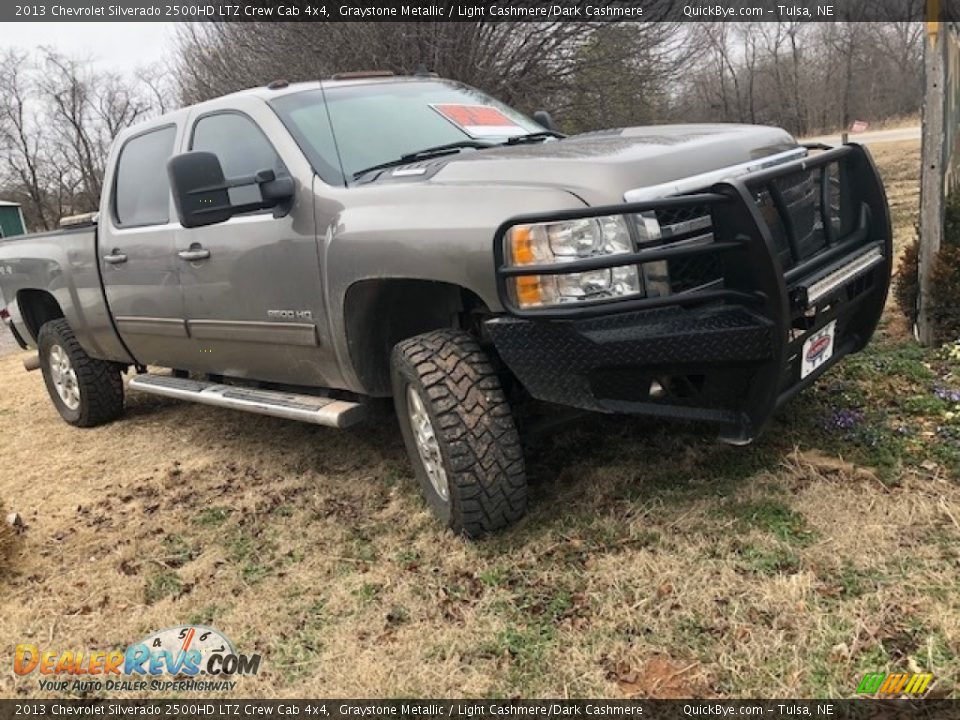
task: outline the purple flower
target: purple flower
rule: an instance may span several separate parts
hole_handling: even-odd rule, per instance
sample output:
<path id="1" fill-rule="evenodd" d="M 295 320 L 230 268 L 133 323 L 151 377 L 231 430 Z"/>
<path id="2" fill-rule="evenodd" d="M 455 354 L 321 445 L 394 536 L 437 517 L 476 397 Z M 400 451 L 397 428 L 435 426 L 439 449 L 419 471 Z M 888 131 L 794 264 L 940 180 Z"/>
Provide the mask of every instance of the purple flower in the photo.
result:
<path id="1" fill-rule="evenodd" d="M 934 395 L 941 400 L 954 403 L 960 403 L 960 390 L 953 390 L 943 387 L 934 387 Z"/>
<path id="2" fill-rule="evenodd" d="M 863 418 L 862 412 L 852 410 L 843 409 L 832 411 L 825 421 L 824 426 L 826 430 L 846 429 L 850 429 L 857 425 Z"/>

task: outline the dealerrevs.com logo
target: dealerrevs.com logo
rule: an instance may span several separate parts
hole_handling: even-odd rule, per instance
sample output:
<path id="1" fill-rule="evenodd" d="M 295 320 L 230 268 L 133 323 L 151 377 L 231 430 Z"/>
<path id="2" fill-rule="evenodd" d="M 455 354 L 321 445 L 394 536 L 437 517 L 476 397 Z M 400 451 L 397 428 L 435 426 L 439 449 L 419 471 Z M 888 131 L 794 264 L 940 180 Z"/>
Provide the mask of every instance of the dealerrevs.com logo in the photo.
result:
<path id="1" fill-rule="evenodd" d="M 57 692 L 94 691 L 204 691 L 233 690 L 237 684 L 235 677 L 258 674 L 261 656 L 238 653 L 229 639 L 216 629 L 195 625 L 173 627 L 156 632 L 124 649 L 101 651 L 68 650 L 60 651 L 42 648 L 32 643 L 17 644 L 12 668 L 17 676 L 38 675 L 40 690 Z"/>

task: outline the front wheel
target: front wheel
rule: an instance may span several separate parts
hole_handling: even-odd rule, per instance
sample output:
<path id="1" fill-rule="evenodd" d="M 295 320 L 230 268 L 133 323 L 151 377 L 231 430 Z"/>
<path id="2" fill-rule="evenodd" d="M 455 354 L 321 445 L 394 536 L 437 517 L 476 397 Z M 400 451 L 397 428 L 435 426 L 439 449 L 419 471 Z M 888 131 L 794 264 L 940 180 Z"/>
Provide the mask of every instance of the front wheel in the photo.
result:
<path id="1" fill-rule="evenodd" d="M 440 330 L 410 338 L 398 344 L 392 352 L 392 382 L 395 407 L 406 447 L 425 497 L 435 515 L 454 532 L 475 538 L 504 527 L 520 518 L 526 510 L 527 488 L 523 456 L 518 432 L 499 380 L 486 354 L 469 334 L 455 330 Z"/>
<path id="2" fill-rule="evenodd" d="M 123 407 L 123 386 L 118 366 L 113 363 L 89 357 L 77 341 L 66 320 L 60 319 L 45 323 L 38 334 L 38 345 L 42 371 L 47 389 L 53 403 L 65 422 L 78 427 L 92 427 L 114 420 L 121 414 Z"/>

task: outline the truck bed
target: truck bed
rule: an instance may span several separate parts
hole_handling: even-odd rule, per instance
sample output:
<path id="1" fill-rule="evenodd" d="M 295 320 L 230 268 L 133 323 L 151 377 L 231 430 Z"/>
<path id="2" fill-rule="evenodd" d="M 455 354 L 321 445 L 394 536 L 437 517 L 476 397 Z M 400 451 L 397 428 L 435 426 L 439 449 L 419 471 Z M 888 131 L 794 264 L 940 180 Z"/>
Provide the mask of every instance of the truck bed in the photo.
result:
<path id="1" fill-rule="evenodd" d="M 30 346 L 34 346 L 40 322 L 36 315 L 37 304 L 54 302 L 59 311 L 68 321 L 82 347 L 91 357 L 127 362 L 129 358 L 115 331 L 103 291 L 98 258 L 96 225 L 85 224 L 70 228 L 6 238 L 0 241 L 0 290 L 12 323 L 20 337 Z"/>

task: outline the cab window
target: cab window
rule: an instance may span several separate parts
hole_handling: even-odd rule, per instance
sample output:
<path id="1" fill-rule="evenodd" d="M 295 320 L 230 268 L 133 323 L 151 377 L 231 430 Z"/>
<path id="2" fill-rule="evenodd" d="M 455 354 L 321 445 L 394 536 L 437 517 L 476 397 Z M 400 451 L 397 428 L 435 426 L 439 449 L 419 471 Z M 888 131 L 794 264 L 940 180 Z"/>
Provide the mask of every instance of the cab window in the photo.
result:
<path id="1" fill-rule="evenodd" d="M 271 169 L 278 173 L 287 172 L 277 153 L 263 132 L 250 117 L 238 112 L 222 112 L 201 117 L 195 123 L 192 136 L 191 149 L 208 151 L 218 154 L 225 176 L 229 177 L 254 174 L 260 170 Z"/>
<path id="2" fill-rule="evenodd" d="M 172 156 L 177 127 L 171 125 L 139 135 L 127 141 L 120 152 L 114 184 L 114 213 L 117 226 L 124 227 L 166 224 L 169 220 L 170 187 L 165 163 Z"/>
<path id="3" fill-rule="evenodd" d="M 218 156 L 224 175 L 227 179 L 254 175 L 261 170 L 273 170 L 277 177 L 289 174 L 278 154 L 263 132 L 251 118 L 238 112 L 220 112 L 198 118 L 194 126 L 190 149 L 212 152 Z M 259 190 L 255 185 L 229 189 L 231 203 L 236 204 L 257 201 L 260 197 Z"/>

